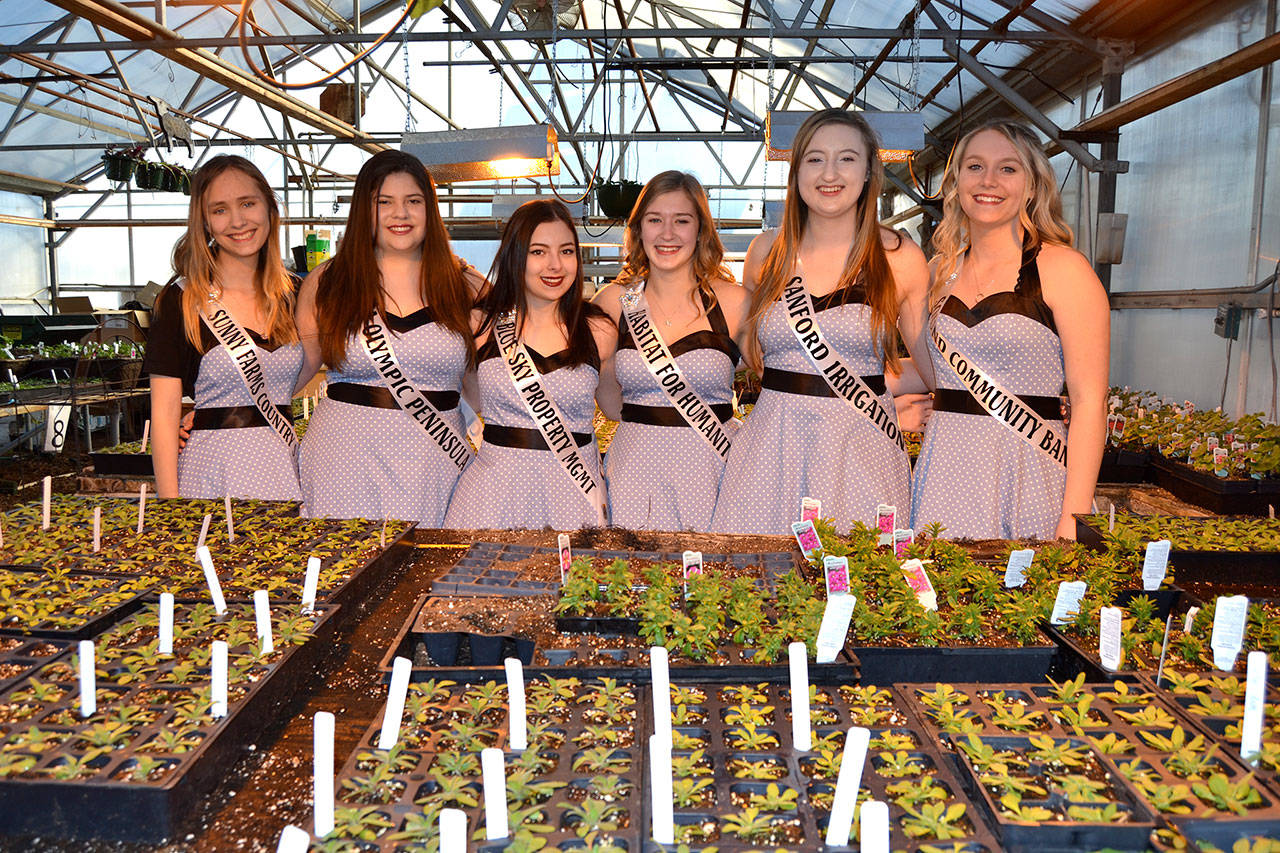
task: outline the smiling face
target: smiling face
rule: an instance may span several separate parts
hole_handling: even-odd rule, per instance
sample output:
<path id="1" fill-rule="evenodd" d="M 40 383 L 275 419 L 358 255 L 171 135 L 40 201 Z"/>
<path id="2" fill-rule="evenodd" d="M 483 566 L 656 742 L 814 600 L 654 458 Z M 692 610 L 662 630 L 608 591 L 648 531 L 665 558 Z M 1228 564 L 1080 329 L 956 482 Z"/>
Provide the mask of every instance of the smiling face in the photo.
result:
<path id="1" fill-rule="evenodd" d="M 421 248 L 426 232 L 426 198 L 422 189 L 410 174 L 403 172 L 393 172 L 384 179 L 374 198 L 375 232 L 375 245 L 378 251 L 395 253 L 414 252 Z"/>
<path id="2" fill-rule="evenodd" d="M 528 302 L 556 302 L 576 283 L 578 261 L 575 235 L 569 227 L 559 220 L 541 222 L 533 231 L 527 251 L 524 281 Z"/>
<path id="3" fill-rule="evenodd" d="M 1005 135 L 995 130 L 985 130 L 975 135 L 965 148 L 957 174 L 957 192 L 962 209 L 973 225 L 995 226 L 1016 222 L 1028 198 L 1028 174 L 1017 150 Z"/>
<path id="4" fill-rule="evenodd" d="M 692 264 L 698 247 L 699 219 L 694 202 L 684 191 L 675 190 L 659 194 L 643 213 L 640 230 L 641 242 L 651 270 L 674 271 Z"/>
<path id="5" fill-rule="evenodd" d="M 828 123 L 815 130 L 800 158 L 796 178 L 797 188 L 811 215 L 827 217 L 839 217 L 853 212 L 866 186 L 869 166 L 869 152 L 865 139 L 854 127 L 843 123 Z"/>
<path id="6" fill-rule="evenodd" d="M 220 251 L 237 258 L 256 257 L 268 239 L 270 226 L 270 209 L 257 183 L 239 169 L 232 168 L 224 171 L 210 182 L 204 198 L 204 216 L 207 229 Z"/>

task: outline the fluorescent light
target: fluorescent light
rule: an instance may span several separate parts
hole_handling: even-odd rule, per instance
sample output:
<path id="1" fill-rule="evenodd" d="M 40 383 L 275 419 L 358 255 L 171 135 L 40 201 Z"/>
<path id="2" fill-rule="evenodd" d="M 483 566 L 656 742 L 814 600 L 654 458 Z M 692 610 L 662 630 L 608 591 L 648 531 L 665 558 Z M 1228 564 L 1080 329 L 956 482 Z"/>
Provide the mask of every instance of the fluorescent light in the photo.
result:
<path id="1" fill-rule="evenodd" d="M 437 184 L 474 180 L 487 180 L 556 175 L 560 173 L 556 131 L 550 124 L 457 130 L 403 134 L 401 150 L 420 158 Z"/>

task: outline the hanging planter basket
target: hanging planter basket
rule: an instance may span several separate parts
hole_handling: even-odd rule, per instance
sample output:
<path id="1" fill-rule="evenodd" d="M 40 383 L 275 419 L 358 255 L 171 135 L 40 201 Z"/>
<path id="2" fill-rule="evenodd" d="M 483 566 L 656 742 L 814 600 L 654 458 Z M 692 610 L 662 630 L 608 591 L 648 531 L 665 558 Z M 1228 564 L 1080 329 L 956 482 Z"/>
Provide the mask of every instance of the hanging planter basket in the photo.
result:
<path id="1" fill-rule="evenodd" d="M 183 194 L 189 196 L 191 193 L 191 171 L 184 169 L 179 169 L 178 189 Z"/>
<path id="2" fill-rule="evenodd" d="M 141 190 L 153 191 L 161 188 L 164 168 L 162 164 L 143 161 L 138 164 L 134 177 L 136 187 Z"/>
<path id="3" fill-rule="evenodd" d="M 626 219 L 630 214 L 643 187 L 634 181 L 622 180 L 623 181 L 601 183 L 596 189 L 596 198 L 602 215 L 615 220 Z"/>
<path id="4" fill-rule="evenodd" d="M 163 165 L 160 184 L 160 189 L 167 192 L 178 192 L 180 189 L 180 170 L 176 167 Z"/>
<path id="5" fill-rule="evenodd" d="M 106 176 L 109 181 L 116 182 L 127 182 L 132 178 L 138 165 L 138 161 L 123 152 L 114 152 L 108 151 L 102 155 Z"/>

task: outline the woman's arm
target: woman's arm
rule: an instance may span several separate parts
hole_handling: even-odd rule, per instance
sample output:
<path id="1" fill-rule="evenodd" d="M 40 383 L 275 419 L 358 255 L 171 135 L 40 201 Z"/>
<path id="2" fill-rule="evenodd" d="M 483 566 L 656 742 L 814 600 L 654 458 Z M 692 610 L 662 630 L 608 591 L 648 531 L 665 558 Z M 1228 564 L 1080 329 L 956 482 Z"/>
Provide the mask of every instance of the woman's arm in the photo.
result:
<path id="1" fill-rule="evenodd" d="M 1067 476 L 1063 503 L 1056 533 L 1059 538 L 1076 539 L 1075 513 L 1087 513 L 1091 509 L 1105 438 L 1109 364 L 1110 312 L 1107 296 L 1099 280 L 1084 256 L 1072 249 L 1046 246 L 1041 252 L 1042 288 L 1045 301 L 1052 311 L 1063 351 L 1064 368 L 1071 413 L 1067 434 Z"/>
<path id="2" fill-rule="evenodd" d="M 621 419 L 622 398 L 620 385 L 617 380 L 614 368 L 614 359 L 617 343 L 617 328 L 611 321 L 604 318 L 597 317 L 590 320 L 590 325 L 600 360 L 599 376 L 596 392 L 597 405 L 606 418 L 617 421 Z M 606 291 L 614 286 L 610 285 Z"/>
<path id="3" fill-rule="evenodd" d="M 886 244 L 887 256 L 894 278 L 898 302 L 898 328 L 910 355 L 910 374 L 905 366 L 900 374 L 901 380 L 895 394 L 918 394 L 932 391 L 936 384 L 929 352 L 928 304 L 929 268 L 921 250 L 914 242 L 899 233 L 882 230 Z"/>
<path id="4" fill-rule="evenodd" d="M 322 363 L 317 320 L 315 315 L 317 289 L 323 264 L 309 274 L 300 287 L 295 317 L 295 322 L 304 355 L 304 360 L 293 393 L 297 396 L 316 374 Z"/>
<path id="5" fill-rule="evenodd" d="M 179 446 L 179 422 L 181 418 L 182 380 L 176 377 L 153 375 L 151 379 L 151 437 L 153 464 L 156 480 L 157 496 L 161 498 L 178 498 L 178 483 L 177 466 Z"/>

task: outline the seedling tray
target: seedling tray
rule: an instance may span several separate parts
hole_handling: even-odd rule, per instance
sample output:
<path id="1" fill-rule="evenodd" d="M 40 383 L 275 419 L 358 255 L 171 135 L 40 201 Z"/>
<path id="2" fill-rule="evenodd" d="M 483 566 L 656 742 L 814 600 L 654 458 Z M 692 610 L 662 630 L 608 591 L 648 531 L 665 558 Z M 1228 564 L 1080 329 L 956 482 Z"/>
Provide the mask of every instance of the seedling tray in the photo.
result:
<path id="1" fill-rule="evenodd" d="M 1267 505 L 1275 503 L 1276 494 L 1263 494 L 1259 489 L 1259 481 L 1251 479 L 1234 479 L 1220 478 L 1213 474 L 1199 471 L 1182 462 L 1158 456 L 1152 460 L 1152 468 L 1156 485 L 1169 491 L 1179 498 L 1214 513 L 1224 515 L 1268 515 Z"/>
<path id="2" fill-rule="evenodd" d="M 0 634 L 71 640 L 90 638 L 140 608 L 151 587 L 149 580 L 125 577 L 107 578 L 78 573 L 52 573 L 39 569 L 21 569 L 0 567 L 0 588 L 6 595 L 0 611 Z M 60 608 L 52 605 L 54 598 L 64 602 Z"/>
<path id="3" fill-rule="evenodd" d="M 1139 483 L 1151 481 L 1152 473 L 1150 462 L 1150 454 L 1146 451 L 1135 451 L 1108 447 L 1104 452 L 1098 476 L 1098 483 Z"/>
<path id="4" fill-rule="evenodd" d="M 0 636 L 0 693 L 16 684 L 24 684 L 29 677 L 48 664 L 69 647 L 69 642 L 63 641 L 13 636 Z M 4 729 L 0 723 L 0 732 Z"/>
<path id="5" fill-rule="evenodd" d="M 1107 682 L 1122 677 L 1133 677 L 1148 670 L 1133 668 L 1134 658 L 1127 654 L 1121 662 L 1121 669 L 1113 671 L 1102 666 L 1097 649 L 1098 637 L 1083 639 L 1070 632 L 1066 626 L 1054 626 L 1046 623 L 1042 629 L 1060 648 L 1062 653 L 1055 671 L 1058 677 L 1071 678 L 1083 672 L 1088 682 Z M 1175 630 L 1181 627 L 1181 621 L 1190 607 L 1204 605 L 1195 595 L 1178 588 L 1151 591 L 1121 590 L 1114 601 L 1116 606 L 1125 607 L 1132 598 L 1139 595 L 1151 597 L 1156 603 L 1156 616 L 1162 623 L 1170 614 L 1174 614 L 1174 624 L 1170 629 Z"/>
<path id="6" fill-rule="evenodd" d="M 154 469 L 151 455 L 147 453 L 90 453 L 96 476 L 136 477 L 147 477 L 154 476 Z"/>
<path id="7" fill-rule="evenodd" d="M 1280 552 L 1260 550 L 1185 550 L 1171 549 L 1169 556 L 1170 571 L 1181 584 L 1202 581 L 1214 582 L 1235 579 L 1248 579 L 1249 583 L 1266 584 L 1280 584 Z M 1106 529 L 1092 526 L 1087 515 L 1077 515 L 1077 534 L 1080 543 L 1096 550 L 1105 550 Z M 1261 514 L 1267 514 L 1265 505 Z"/>
<path id="8" fill-rule="evenodd" d="M 638 778 L 647 751 L 650 699 L 637 686 L 588 678 L 550 682 L 531 676 L 525 680 L 529 707 L 530 749 L 510 750 L 505 678 L 463 687 L 448 681 L 411 684 L 394 753 L 376 749 L 383 718 L 380 713 L 342 767 L 337 779 L 337 829 L 321 843 L 321 849 L 352 849 L 352 836 L 374 815 L 383 825 L 374 829 L 378 837 L 364 849 L 397 850 L 400 844 L 417 845 L 437 835 L 438 809 L 449 806 L 467 811 L 469 850 L 502 851 L 508 842 L 485 842 L 479 754 L 482 747 L 494 746 L 504 749 L 512 835 L 520 829 L 515 823 L 519 809 L 537 807 L 549 832 L 536 833 L 552 847 L 573 845 L 579 837 L 573 828 L 578 804 L 590 796 L 608 804 L 617 828 L 600 830 L 595 840 L 614 839 L 635 850 L 639 829 L 646 825 Z M 555 790 L 543 791 L 536 803 L 514 802 L 517 783 L 551 783 Z M 474 803 L 451 802 L 446 786 L 458 786 Z M 602 777 L 622 785 L 603 795 Z M 525 776 L 520 770 L 536 760 L 541 765 Z M 396 837 L 408 831 L 411 838 Z"/>
<path id="9" fill-rule="evenodd" d="M 175 638 L 176 656 L 141 665 L 139 659 L 154 651 L 154 604 L 99 639 L 98 712 L 86 721 L 79 716 L 76 655 L 67 653 L 34 673 L 43 696 L 32 699 L 33 681 L 12 685 L 0 693 L 0 706 L 17 709 L 22 718 L 6 722 L 5 776 L 0 779 L 0 833 L 81 839 L 96 838 L 156 844 L 174 836 L 195 813 L 199 800 L 222 781 L 229 768 L 281 718 L 280 711 L 309 683 L 329 645 L 337 608 L 329 605 L 307 620 L 315 634 L 295 645 L 285 637 L 290 626 L 301 627 L 283 607 L 273 610 L 277 652 L 267 659 L 258 659 L 252 609 L 232 604 L 222 620 L 210 619 L 212 607 L 177 609 L 175 627 L 193 626 Z M 209 687 L 207 653 L 211 640 L 225 637 L 232 644 L 229 714 L 216 721 L 208 713 Z M 136 767 L 148 776 L 133 782 L 129 778 Z M 59 772 L 81 774 L 76 778 L 56 778 Z"/>
<path id="10" fill-rule="evenodd" d="M 868 683 L 887 684 L 898 682 L 928 682 L 946 680 L 969 681 L 1002 680 L 1039 681 L 1051 672 L 1058 654 L 1058 647 L 1049 642 L 1016 648 L 962 647 L 889 647 L 854 645 L 848 651 L 859 660 L 862 680 Z"/>

